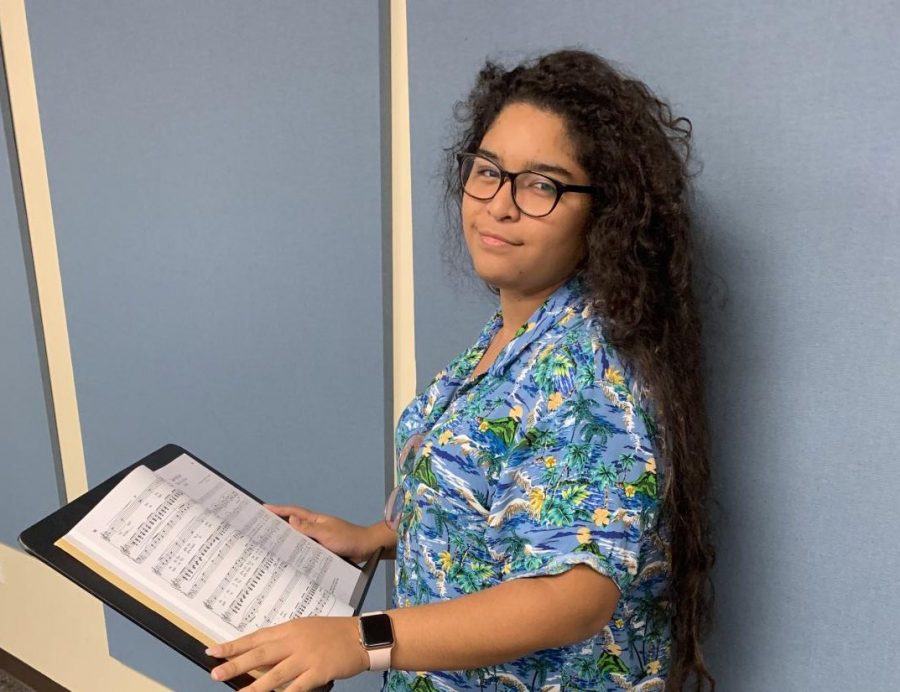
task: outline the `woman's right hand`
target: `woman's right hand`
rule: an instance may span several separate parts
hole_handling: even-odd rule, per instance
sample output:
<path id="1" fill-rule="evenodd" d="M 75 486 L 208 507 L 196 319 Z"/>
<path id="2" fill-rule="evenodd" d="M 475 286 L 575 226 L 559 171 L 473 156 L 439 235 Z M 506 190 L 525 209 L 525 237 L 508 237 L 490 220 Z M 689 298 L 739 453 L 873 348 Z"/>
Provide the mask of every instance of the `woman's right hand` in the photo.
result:
<path id="1" fill-rule="evenodd" d="M 362 562 L 368 559 L 377 548 L 383 547 L 387 550 L 383 557 L 392 556 L 397 538 L 383 522 L 366 527 L 355 524 L 336 517 L 311 511 L 303 507 L 262 504 L 265 508 L 279 516 L 287 519 L 294 529 L 313 539 L 336 554 L 356 562 Z"/>

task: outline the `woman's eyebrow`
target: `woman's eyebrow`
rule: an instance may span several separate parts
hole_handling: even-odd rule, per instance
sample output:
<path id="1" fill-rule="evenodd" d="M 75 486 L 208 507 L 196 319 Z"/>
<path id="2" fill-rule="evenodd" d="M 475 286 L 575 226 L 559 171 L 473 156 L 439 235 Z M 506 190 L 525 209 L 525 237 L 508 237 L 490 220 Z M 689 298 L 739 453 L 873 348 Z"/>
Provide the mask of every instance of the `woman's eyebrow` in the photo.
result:
<path id="1" fill-rule="evenodd" d="M 550 173 L 555 174 L 573 179 L 574 177 L 570 171 L 561 166 L 533 160 L 527 162 L 523 170 L 528 170 L 543 173 Z M 492 159 L 502 164 L 501 158 L 495 153 L 483 148 L 479 148 L 476 153 Z"/>

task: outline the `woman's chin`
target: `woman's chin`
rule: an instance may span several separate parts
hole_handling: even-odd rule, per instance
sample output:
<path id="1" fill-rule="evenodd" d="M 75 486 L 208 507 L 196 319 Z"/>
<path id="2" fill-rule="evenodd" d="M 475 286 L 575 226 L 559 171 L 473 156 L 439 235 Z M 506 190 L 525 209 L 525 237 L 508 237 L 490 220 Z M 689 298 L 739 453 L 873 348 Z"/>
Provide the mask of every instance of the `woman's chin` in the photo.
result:
<path id="1" fill-rule="evenodd" d="M 498 290 L 507 289 L 514 285 L 515 282 L 510 280 L 509 276 L 499 272 L 479 271 L 478 266 L 474 267 L 475 274 L 479 279 L 493 288 Z"/>
<path id="2" fill-rule="evenodd" d="M 472 265 L 474 271 L 477 277 L 483 281 L 493 286 L 500 288 L 515 282 L 515 272 L 511 270 L 507 263 L 500 263 L 495 261 L 495 258 L 485 258 L 477 256 L 473 258 Z"/>

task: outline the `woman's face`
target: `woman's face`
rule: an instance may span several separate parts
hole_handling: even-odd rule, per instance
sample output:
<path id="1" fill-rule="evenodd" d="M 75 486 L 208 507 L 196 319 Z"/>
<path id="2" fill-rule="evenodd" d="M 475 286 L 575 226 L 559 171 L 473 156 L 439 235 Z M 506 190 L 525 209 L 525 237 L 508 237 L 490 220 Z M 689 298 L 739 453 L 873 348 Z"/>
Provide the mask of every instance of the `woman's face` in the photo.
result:
<path id="1" fill-rule="evenodd" d="M 563 283 L 574 271 L 585 252 L 585 230 L 591 206 L 591 195 L 566 192 L 549 215 L 538 218 L 526 216 L 513 203 L 510 184 L 506 180 L 493 199 L 482 201 L 464 194 L 462 198 L 462 222 L 465 239 L 476 272 L 484 280 L 496 288 L 523 296 L 545 293 Z M 513 103 L 502 110 L 484 136 L 478 152 L 511 172 L 530 170 L 542 172 L 564 183 L 587 185 L 592 181 L 577 162 L 574 146 L 566 132 L 564 121 L 560 116 L 528 104 Z"/>

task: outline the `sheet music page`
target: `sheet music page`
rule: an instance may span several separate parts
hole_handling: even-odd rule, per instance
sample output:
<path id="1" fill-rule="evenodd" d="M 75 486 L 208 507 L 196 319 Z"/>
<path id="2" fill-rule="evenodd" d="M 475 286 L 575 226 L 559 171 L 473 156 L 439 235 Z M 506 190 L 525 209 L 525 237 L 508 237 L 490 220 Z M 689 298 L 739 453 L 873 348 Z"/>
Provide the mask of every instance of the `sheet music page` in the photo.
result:
<path id="1" fill-rule="evenodd" d="M 361 572 L 298 532 L 252 499 L 184 454 L 155 473 L 142 465 L 129 474 L 63 538 L 88 555 L 218 642 L 232 639 L 262 627 L 309 615 L 352 615 L 349 601 Z"/>
<path id="2" fill-rule="evenodd" d="M 321 546 L 316 542 L 291 528 L 287 522 L 265 509 L 253 499 L 187 455 L 183 454 L 155 472 L 220 518 L 252 538 L 254 542 L 314 581 L 321 587 L 346 603 L 350 601 L 361 571 Z"/>

